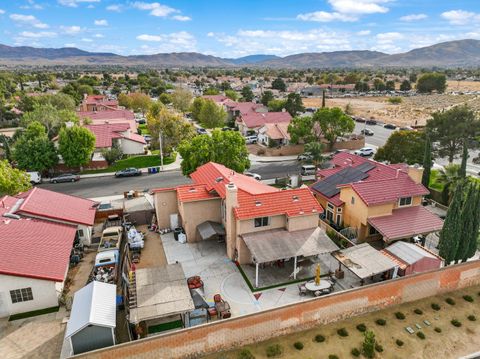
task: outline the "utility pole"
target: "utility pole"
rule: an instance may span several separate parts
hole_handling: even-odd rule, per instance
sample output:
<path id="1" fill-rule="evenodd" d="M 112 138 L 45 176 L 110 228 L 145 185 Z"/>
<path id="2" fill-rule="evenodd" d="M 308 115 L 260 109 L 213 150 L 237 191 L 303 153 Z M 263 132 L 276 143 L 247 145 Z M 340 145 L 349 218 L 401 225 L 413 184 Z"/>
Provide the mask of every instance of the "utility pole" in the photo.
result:
<path id="1" fill-rule="evenodd" d="M 161 171 L 163 171 L 163 154 L 162 137 L 162 133 L 163 132 L 159 131 L 159 148 L 161 164 Z"/>

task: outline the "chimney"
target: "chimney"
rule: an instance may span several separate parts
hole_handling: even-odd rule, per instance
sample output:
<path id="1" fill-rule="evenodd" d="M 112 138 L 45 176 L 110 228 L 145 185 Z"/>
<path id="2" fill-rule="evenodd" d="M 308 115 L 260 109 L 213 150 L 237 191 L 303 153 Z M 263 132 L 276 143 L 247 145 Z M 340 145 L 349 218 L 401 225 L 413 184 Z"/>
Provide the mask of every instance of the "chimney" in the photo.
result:
<path id="1" fill-rule="evenodd" d="M 407 172 L 408 176 L 416 183 L 419 184 L 422 182 L 422 178 L 424 169 L 418 165 L 408 166 Z"/>
<path id="2" fill-rule="evenodd" d="M 396 171 L 395 179 L 396 178 L 398 178 L 401 171 L 401 170 L 399 167 Z"/>
<path id="3" fill-rule="evenodd" d="M 234 211 L 238 206 L 238 189 L 234 183 L 231 182 L 226 185 L 226 193 L 224 203 L 224 222 L 226 234 L 226 239 L 227 255 L 230 259 L 234 259 L 235 255 L 237 231 L 237 225 Z"/>

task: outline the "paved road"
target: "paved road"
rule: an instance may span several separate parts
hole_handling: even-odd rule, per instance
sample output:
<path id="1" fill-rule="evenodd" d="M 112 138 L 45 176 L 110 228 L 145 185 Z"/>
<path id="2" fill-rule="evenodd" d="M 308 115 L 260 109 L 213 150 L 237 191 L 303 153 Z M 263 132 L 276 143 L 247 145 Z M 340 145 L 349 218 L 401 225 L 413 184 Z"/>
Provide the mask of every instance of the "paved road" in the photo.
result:
<path id="1" fill-rule="evenodd" d="M 104 177 L 86 178 L 74 183 L 63 183 L 53 184 L 47 183 L 39 185 L 43 188 L 69 194 L 80 196 L 86 198 L 91 198 L 123 194 L 123 192 L 131 190 L 138 190 L 142 191 L 157 188 L 171 187 L 192 182 L 182 175 L 180 171 L 172 171 L 150 175 L 144 175 L 137 177 L 124 178 Z M 283 177 L 289 174 L 298 173 L 300 164 L 296 161 L 284 161 L 286 162 L 264 163 L 253 163 L 250 171 L 260 174 L 264 180 L 279 177 Z"/>

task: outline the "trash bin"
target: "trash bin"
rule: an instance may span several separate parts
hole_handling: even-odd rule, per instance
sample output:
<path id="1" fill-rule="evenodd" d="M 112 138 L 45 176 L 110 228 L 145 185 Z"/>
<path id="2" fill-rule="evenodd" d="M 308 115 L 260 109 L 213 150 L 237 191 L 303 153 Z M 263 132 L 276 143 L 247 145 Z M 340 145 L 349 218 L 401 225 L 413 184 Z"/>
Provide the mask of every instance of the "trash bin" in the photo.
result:
<path id="1" fill-rule="evenodd" d="M 152 167 L 148 167 L 147 171 L 148 169 L 148 174 L 151 174 L 152 172 Z"/>
<path id="2" fill-rule="evenodd" d="M 179 238 L 179 234 L 184 232 L 182 227 L 178 227 L 174 229 L 174 238 L 177 242 Z"/>
<path id="3" fill-rule="evenodd" d="M 154 174 L 159 172 L 157 171 L 156 167 L 152 167 L 152 173 L 154 173 Z"/>
<path id="4" fill-rule="evenodd" d="M 156 167 L 156 173 L 159 173 L 160 171 L 160 167 Z"/>

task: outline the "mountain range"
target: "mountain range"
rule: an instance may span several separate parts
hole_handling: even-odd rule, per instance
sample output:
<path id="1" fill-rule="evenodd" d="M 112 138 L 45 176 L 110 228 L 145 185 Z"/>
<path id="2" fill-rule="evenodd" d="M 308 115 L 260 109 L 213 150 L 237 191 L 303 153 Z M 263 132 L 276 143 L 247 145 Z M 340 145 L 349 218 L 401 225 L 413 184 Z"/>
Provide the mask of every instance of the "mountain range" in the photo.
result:
<path id="1" fill-rule="evenodd" d="M 13 66 L 64 65 L 110 65 L 133 66 L 168 67 L 230 67 L 247 66 L 281 68 L 356 68 L 379 67 L 475 67 L 480 66 L 480 40 L 466 39 L 440 43 L 430 46 L 414 49 L 404 53 L 388 54 L 376 51 L 362 50 L 312 53 L 301 53 L 284 57 L 260 54 L 237 58 L 222 58 L 193 52 L 167 53 L 162 53 L 150 55 L 138 55 L 124 56 L 112 53 L 100 53 L 84 51 L 77 48 L 37 48 L 25 46 L 15 47 L 0 44 L 0 65 Z"/>

